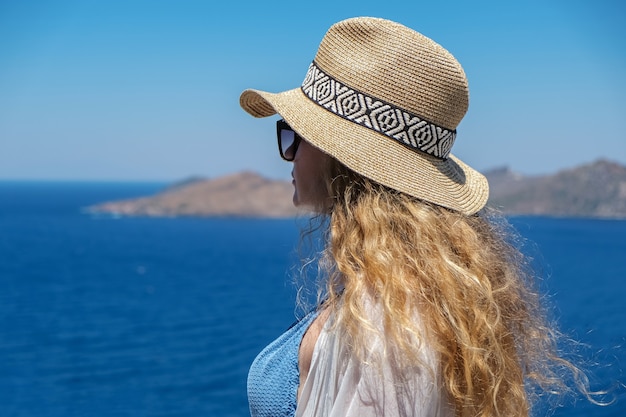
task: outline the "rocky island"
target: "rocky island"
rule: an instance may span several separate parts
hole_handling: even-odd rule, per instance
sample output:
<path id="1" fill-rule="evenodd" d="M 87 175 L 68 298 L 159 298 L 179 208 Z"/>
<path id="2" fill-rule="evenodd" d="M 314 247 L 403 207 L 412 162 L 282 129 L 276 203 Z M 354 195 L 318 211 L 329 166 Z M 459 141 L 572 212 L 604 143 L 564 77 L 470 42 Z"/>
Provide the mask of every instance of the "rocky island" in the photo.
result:
<path id="1" fill-rule="evenodd" d="M 214 179 L 193 178 L 177 183 L 154 195 L 135 199 L 107 202 L 86 208 L 89 213 L 104 213 L 123 216 L 147 216 L 160 217 L 183 216 L 217 216 L 281 218 L 295 216 L 297 212 L 292 203 L 293 186 L 290 182 L 268 179 L 251 172 L 243 172 Z"/>
<path id="2" fill-rule="evenodd" d="M 626 167 L 618 163 L 605 160 L 599 160 L 592 163 L 542 176 L 522 176 L 505 167 L 485 172 L 490 184 L 490 198 L 488 204 L 510 215 L 535 215 L 569 217 L 626 218 Z M 297 212 L 292 203 L 293 186 L 287 181 L 268 179 L 252 172 L 244 172 L 213 179 L 191 179 L 173 185 L 153 196 L 121 201 L 108 202 L 86 208 L 88 212 L 128 216 L 218 216 L 279 218 L 296 216 Z"/>

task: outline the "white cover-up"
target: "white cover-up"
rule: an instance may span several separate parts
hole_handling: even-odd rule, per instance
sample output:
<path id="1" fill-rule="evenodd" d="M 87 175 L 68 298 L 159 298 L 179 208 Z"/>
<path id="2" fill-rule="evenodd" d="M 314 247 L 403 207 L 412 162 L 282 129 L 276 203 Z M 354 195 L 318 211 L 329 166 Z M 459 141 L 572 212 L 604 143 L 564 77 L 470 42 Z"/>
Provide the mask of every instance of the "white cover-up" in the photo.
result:
<path id="1" fill-rule="evenodd" d="M 379 337 L 374 337 L 369 347 L 368 359 L 364 361 L 359 360 L 342 341 L 340 326 L 333 326 L 331 316 L 323 327 L 315 346 L 308 376 L 302 388 L 296 412 L 296 417 L 396 417 L 454 417 L 454 411 L 447 401 L 447 397 L 441 389 L 438 381 L 436 356 L 426 343 L 421 343 L 421 356 L 424 366 L 407 368 L 393 360 L 393 354 L 383 355 L 383 343 Z"/>

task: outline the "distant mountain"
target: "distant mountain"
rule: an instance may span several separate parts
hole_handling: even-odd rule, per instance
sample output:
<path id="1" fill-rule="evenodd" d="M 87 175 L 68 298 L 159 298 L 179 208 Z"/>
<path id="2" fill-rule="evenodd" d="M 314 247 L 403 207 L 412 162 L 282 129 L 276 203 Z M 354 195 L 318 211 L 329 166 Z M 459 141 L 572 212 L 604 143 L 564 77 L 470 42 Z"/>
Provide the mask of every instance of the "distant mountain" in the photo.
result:
<path id="1" fill-rule="evenodd" d="M 589 164 L 561 171 L 552 175 L 525 177 L 504 168 L 493 170 L 486 173 L 490 186 L 490 194 L 489 205 L 499 208 L 507 214 L 540 215 L 575 217 L 626 218 L 626 167 L 617 163 L 605 160 L 599 160 Z"/>
<path id="2" fill-rule="evenodd" d="M 576 217 L 626 218 L 626 167 L 603 159 L 589 164 L 543 176 L 522 176 L 505 167 L 494 169 L 485 173 L 490 182 L 490 194 L 489 205 L 498 208 L 506 214 L 519 215 L 538 215 Z M 156 195 L 136 199 L 110 202 L 88 207 L 89 212 L 133 216 L 222 216 L 245 217 L 290 217 L 298 214 L 292 203 L 293 187 L 289 181 L 271 180 L 250 172 L 243 172 L 213 179 L 193 178 L 176 183 Z"/>

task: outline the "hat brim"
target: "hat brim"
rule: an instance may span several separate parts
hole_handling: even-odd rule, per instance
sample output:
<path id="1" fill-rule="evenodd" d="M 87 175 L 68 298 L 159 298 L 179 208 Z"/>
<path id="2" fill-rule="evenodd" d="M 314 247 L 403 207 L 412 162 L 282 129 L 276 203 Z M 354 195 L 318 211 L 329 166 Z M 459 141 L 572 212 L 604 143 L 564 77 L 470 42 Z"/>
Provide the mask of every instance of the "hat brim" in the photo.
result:
<path id="1" fill-rule="evenodd" d="M 433 157 L 425 153 L 409 149 L 403 145 L 379 133 L 338 116 L 309 99 L 299 88 L 279 93 L 272 93 L 256 90 L 245 90 L 240 97 L 240 106 L 254 117 L 267 117 L 278 113 L 304 139 L 356 172 L 381 184 L 413 196 L 469 215 L 474 214 L 484 207 L 488 199 L 489 187 L 485 177 L 451 154 L 446 160 Z"/>

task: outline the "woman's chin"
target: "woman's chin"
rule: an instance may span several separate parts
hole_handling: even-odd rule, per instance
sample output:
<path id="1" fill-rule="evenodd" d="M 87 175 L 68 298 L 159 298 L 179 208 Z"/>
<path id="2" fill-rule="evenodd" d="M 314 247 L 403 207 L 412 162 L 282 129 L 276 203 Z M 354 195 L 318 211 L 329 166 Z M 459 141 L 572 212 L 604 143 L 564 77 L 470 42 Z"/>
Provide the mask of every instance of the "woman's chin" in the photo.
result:
<path id="1" fill-rule="evenodd" d="M 299 210 L 304 211 L 316 211 L 315 206 L 315 205 L 298 200 L 296 196 L 294 195 L 293 201 L 293 205 Z"/>
<path id="2" fill-rule="evenodd" d="M 299 199 L 296 193 L 294 193 L 293 200 L 293 205 L 301 212 L 306 212 L 318 215 L 321 214 L 329 214 L 330 209 L 325 207 L 324 204 L 317 202 L 317 203 L 305 201 Z"/>
<path id="3" fill-rule="evenodd" d="M 299 211 L 308 212 L 317 212 L 319 211 L 316 206 L 316 205 L 310 202 L 304 201 L 300 199 L 297 192 L 294 192 L 293 199 L 292 198 L 293 204 Z"/>

